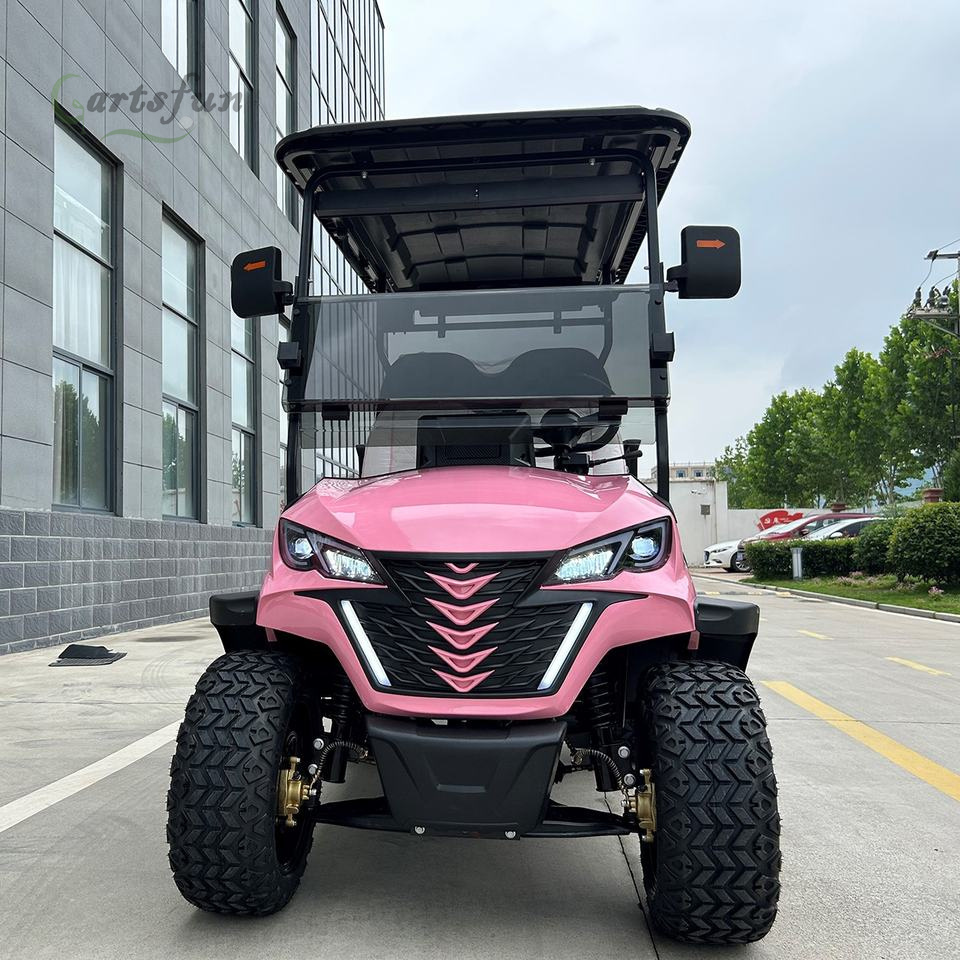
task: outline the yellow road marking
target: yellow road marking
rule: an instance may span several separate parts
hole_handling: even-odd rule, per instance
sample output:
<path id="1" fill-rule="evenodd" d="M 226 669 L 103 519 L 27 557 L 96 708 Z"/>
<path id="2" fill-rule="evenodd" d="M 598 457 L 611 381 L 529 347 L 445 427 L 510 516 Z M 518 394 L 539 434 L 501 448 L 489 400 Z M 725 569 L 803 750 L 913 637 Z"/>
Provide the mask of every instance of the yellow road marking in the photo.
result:
<path id="1" fill-rule="evenodd" d="M 815 639 L 824 640 L 829 640 L 830 638 L 822 634 L 802 629 L 798 629 L 800 633 Z"/>
<path id="2" fill-rule="evenodd" d="M 710 596 L 718 596 L 720 595 L 720 591 L 704 591 L 705 595 Z"/>
<path id="3" fill-rule="evenodd" d="M 938 764 L 867 725 L 815 698 L 787 682 L 781 681 L 764 681 L 764 685 L 892 762 L 907 772 L 922 780 L 953 799 L 960 801 L 960 775 Z"/>
<path id="4" fill-rule="evenodd" d="M 936 676 L 950 676 L 952 675 L 948 672 L 933 668 L 917 662 L 897 657 L 885 657 L 889 661 L 894 662 L 910 668 Z"/>

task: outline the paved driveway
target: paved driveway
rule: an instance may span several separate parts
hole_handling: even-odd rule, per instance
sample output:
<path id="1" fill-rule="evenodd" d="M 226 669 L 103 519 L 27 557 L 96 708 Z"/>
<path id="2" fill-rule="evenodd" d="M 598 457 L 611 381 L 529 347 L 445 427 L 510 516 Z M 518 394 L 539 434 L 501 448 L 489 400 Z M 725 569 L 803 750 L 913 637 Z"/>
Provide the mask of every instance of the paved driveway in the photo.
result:
<path id="1" fill-rule="evenodd" d="M 960 956 L 960 626 L 760 592 L 713 575 L 697 582 L 701 591 L 747 596 L 761 605 L 763 620 L 750 672 L 761 690 L 775 748 L 783 817 L 784 885 L 779 921 L 759 945 L 729 950 L 691 949 L 650 935 L 637 891 L 639 866 L 635 839 L 507 842 L 433 839 L 320 828 L 303 886 L 289 907 L 272 919 L 240 920 L 203 915 L 179 899 L 166 865 L 164 802 L 172 733 L 197 675 L 219 650 L 213 630 L 198 621 L 114 637 L 108 642 L 129 656 L 108 668 L 47 669 L 56 651 L 40 651 L 0 658 L 0 957 L 6 960 L 53 958 L 247 958 L 313 956 L 338 960 L 486 958 L 759 958 L 935 960 Z M 601 802 L 584 776 L 563 782 L 558 799 L 585 804 Z M 23 799 L 55 782 L 64 798 L 51 790 Z"/>

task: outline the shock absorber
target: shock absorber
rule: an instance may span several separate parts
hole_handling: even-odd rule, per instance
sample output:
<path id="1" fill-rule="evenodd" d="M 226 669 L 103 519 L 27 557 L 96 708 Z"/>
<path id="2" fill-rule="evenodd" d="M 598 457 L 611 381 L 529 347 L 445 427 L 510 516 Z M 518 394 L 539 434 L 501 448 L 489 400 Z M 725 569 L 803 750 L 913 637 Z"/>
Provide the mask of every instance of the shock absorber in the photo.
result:
<path id="1" fill-rule="evenodd" d="M 331 733 L 333 741 L 347 741 L 351 739 L 351 730 L 356 698 L 351 682 L 344 672 L 340 671 L 339 675 L 334 679 L 331 700 Z M 325 764 L 326 771 L 322 779 L 332 783 L 344 783 L 349 750 L 346 746 L 335 746 Z"/>
<path id="2" fill-rule="evenodd" d="M 615 739 L 616 713 L 614 703 L 614 694 L 608 673 L 604 667 L 600 666 L 593 673 L 587 683 L 584 692 L 593 748 L 608 756 Z M 594 767 L 597 789 L 604 792 L 619 789 L 620 785 L 611 768 L 616 768 L 615 760 L 612 764 L 595 762 Z"/>

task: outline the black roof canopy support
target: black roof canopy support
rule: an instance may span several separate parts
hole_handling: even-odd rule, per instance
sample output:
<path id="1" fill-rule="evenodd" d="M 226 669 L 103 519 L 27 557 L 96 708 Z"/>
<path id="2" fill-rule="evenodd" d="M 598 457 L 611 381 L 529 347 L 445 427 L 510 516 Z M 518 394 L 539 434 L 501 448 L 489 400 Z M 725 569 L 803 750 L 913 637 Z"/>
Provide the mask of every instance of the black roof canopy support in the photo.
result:
<path id="1" fill-rule="evenodd" d="M 323 222 L 346 257 L 371 290 L 414 290 L 623 282 L 648 229 L 646 177 L 653 175 L 661 197 L 688 137 L 690 125 L 676 113 L 632 107 L 472 116 L 318 127 L 286 138 L 277 147 L 277 160 L 306 196 L 306 206 Z"/>

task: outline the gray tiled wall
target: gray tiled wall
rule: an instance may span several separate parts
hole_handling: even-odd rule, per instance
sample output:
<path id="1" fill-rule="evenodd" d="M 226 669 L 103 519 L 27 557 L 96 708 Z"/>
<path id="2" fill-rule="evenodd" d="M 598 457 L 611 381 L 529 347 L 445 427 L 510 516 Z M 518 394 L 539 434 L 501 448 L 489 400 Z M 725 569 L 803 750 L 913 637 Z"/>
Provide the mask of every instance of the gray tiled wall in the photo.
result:
<path id="1" fill-rule="evenodd" d="M 210 591 L 258 586 L 266 560 L 269 536 L 279 513 L 280 412 L 276 361 L 276 323 L 271 319 L 262 325 L 259 347 L 258 530 L 231 526 L 231 383 L 229 263 L 242 248 L 279 245 L 291 280 L 297 259 L 298 232 L 277 205 L 274 148 L 276 0 L 259 0 L 257 50 L 259 94 L 257 168 L 254 172 L 228 142 L 228 114 L 181 111 L 195 121 L 191 135 L 171 145 L 116 131 L 127 129 L 167 137 L 182 131 L 160 123 L 161 113 L 93 112 L 83 106 L 96 91 L 174 90 L 181 82 L 160 48 L 160 3 L 155 0 L 0 0 L 0 508 L 0 652 L 204 612 Z M 72 515 L 53 509 L 52 329 L 54 86 L 68 73 L 57 100 L 60 108 L 74 115 L 117 163 L 121 205 L 116 322 L 116 516 Z M 200 524 L 162 521 L 161 482 L 161 224 L 166 208 L 204 241 L 201 375 L 202 487 Z M 228 87 L 228 0 L 203 0 L 204 90 L 218 95 Z M 280 0 L 297 40 L 296 127 L 310 126 L 310 0 Z"/>
<path id="2" fill-rule="evenodd" d="M 103 634 L 205 615 L 209 594 L 258 586 L 266 569 L 270 548 L 270 534 L 262 529 L 211 526 L 194 523 L 83 515 L 74 513 L 0 510 L 0 654 L 92 638 Z"/>

